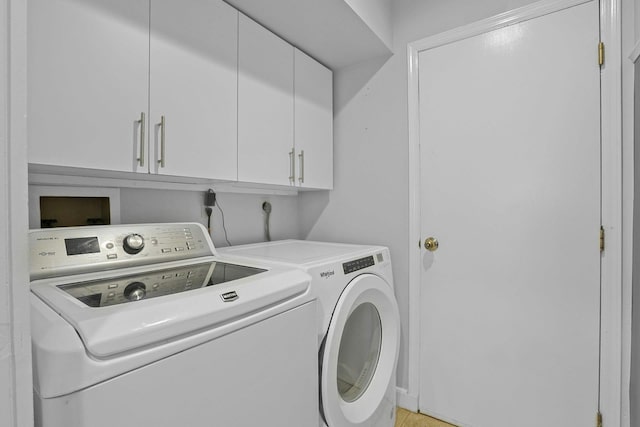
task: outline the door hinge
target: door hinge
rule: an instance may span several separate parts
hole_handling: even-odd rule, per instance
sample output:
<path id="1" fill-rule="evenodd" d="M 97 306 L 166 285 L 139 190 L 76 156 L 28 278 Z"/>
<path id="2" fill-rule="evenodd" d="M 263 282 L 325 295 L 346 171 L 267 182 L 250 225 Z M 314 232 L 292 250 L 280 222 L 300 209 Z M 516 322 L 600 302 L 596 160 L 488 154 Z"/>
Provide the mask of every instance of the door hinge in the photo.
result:
<path id="1" fill-rule="evenodd" d="M 600 229 L 599 242 L 600 251 L 603 252 L 605 248 L 605 231 L 603 227 L 601 225 Z"/>
<path id="2" fill-rule="evenodd" d="M 600 66 L 604 65 L 605 55 L 605 49 L 603 41 L 598 44 L 598 62 Z"/>
<path id="3" fill-rule="evenodd" d="M 602 414 L 598 411 L 596 415 L 596 427 L 602 427 L 603 425 L 602 418 Z"/>

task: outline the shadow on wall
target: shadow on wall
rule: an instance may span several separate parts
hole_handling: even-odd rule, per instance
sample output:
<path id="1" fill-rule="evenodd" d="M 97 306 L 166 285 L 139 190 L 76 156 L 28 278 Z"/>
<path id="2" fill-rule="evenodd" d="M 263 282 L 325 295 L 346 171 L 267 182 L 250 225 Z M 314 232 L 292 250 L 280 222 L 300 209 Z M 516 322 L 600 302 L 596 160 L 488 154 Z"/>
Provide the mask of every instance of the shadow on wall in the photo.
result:
<path id="1" fill-rule="evenodd" d="M 343 241 L 337 227 L 331 226 L 331 222 L 339 219 L 347 223 L 359 220 L 353 217 L 349 217 L 349 213 L 360 214 L 351 203 L 361 204 L 361 199 L 365 194 L 349 194 L 367 185 L 370 180 L 367 177 L 376 172 L 372 170 L 353 171 L 345 168 L 367 168 L 370 163 L 369 141 L 361 136 L 349 135 L 348 140 L 344 136 L 342 124 L 347 121 L 351 127 L 358 129 L 366 128 L 367 124 L 351 122 L 352 118 L 361 121 L 363 117 L 353 117 L 347 108 L 353 101 L 366 102 L 371 81 L 387 63 L 392 56 L 386 55 L 342 68 L 334 72 L 334 191 L 301 192 L 298 197 L 300 235 L 304 238 L 309 238 L 316 227 L 315 239 L 331 241 Z M 358 228 L 357 224 L 341 225 L 353 231 Z"/>
<path id="2" fill-rule="evenodd" d="M 359 130 L 369 128 L 362 116 L 353 116 L 353 107 L 350 111 L 347 107 L 354 102 L 366 102 L 371 81 L 393 56 L 385 55 L 334 71 L 334 191 L 300 192 L 298 206 L 300 217 L 300 236 L 307 239 L 317 227 L 314 238 L 330 241 L 343 241 L 338 227 L 331 226 L 331 222 L 338 220 L 348 223 L 359 220 L 356 218 L 360 213 L 352 203 L 362 204 L 362 197 L 366 197 L 360 190 L 369 183 L 371 174 L 376 174 L 375 170 L 366 170 L 371 163 L 371 154 L 375 151 L 367 137 L 350 133 L 345 137 L 343 124 L 348 123 L 349 127 Z M 351 230 L 358 229 L 357 224 L 340 225 Z M 352 167 L 365 169 L 353 171 Z M 353 212 L 354 217 L 348 217 Z M 351 194 L 354 190 L 358 194 Z M 357 119 L 358 123 L 352 121 Z"/>
<path id="3" fill-rule="evenodd" d="M 342 110 L 385 64 L 393 55 L 386 55 L 343 68 L 339 70 L 334 70 L 334 86 L 333 93 L 334 101 L 333 106 L 334 118 L 341 113 Z M 344 78 L 335 78 L 338 72 Z"/>
<path id="4" fill-rule="evenodd" d="M 317 191 L 315 192 L 307 192 L 299 194 L 298 199 L 299 224 L 300 234 L 303 239 L 307 238 L 329 204 L 330 200 L 330 191 Z"/>

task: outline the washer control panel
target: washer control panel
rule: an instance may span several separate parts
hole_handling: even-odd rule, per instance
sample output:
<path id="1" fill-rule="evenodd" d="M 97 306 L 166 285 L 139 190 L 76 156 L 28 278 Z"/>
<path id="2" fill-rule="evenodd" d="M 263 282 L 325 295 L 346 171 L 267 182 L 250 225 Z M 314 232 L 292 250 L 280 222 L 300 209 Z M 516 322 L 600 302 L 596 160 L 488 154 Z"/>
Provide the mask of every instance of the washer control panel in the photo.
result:
<path id="1" fill-rule="evenodd" d="M 207 256 L 213 255 L 215 250 L 206 230 L 200 223 L 173 223 L 165 224 L 115 225 L 60 228 L 31 230 L 29 235 L 30 241 L 30 272 L 32 280 L 42 278 L 119 268 Z"/>
<path id="2" fill-rule="evenodd" d="M 144 237 L 137 233 L 133 233 L 126 236 L 123 241 L 123 248 L 125 252 L 132 255 L 139 253 L 143 249 L 145 244 Z"/>

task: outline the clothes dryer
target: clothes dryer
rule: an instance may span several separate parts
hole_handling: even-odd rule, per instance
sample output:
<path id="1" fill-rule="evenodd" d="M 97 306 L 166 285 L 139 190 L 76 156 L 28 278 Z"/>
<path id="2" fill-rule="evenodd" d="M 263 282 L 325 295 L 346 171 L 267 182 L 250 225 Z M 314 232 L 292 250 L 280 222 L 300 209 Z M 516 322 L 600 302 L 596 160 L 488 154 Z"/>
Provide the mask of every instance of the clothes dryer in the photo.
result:
<path id="1" fill-rule="evenodd" d="M 396 392 L 395 381 L 400 335 L 400 319 L 394 291 L 390 253 L 386 247 L 353 245 L 291 240 L 287 240 L 219 249 L 228 259 L 251 260 L 298 267 L 311 275 L 311 292 L 317 299 L 320 400 L 320 412 L 319 423 L 320 427 L 393 427 L 395 420 Z"/>

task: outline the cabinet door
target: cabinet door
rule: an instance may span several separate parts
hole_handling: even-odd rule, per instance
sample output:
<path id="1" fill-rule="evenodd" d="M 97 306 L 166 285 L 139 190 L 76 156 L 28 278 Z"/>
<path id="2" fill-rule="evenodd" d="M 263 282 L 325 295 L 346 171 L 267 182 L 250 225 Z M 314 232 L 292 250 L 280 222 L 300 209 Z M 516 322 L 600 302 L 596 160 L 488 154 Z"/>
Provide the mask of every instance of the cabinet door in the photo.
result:
<path id="1" fill-rule="evenodd" d="M 28 0 L 28 160 L 33 163 L 121 171 L 148 171 L 148 161 L 142 166 L 137 159 L 140 155 L 141 145 L 141 114 L 146 113 L 148 106 L 148 36 L 149 0 Z"/>
<path id="2" fill-rule="evenodd" d="M 150 61 L 150 142 L 152 154 L 152 171 L 161 174 L 229 180 L 237 179 L 237 11 L 219 0 L 153 0 L 151 4 Z M 163 157 L 162 148 L 162 132 L 165 138 Z M 164 130 L 159 124 L 164 115 Z M 159 162 L 164 156 L 164 167 Z"/>
<path id="3" fill-rule="evenodd" d="M 296 186 L 323 189 L 333 189 L 333 120 L 332 97 L 332 72 L 328 69 L 304 53 L 295 49 L 295 82 L 294 87 L 295 109 L 295 145 L 297 157 L 296 162 L 297 167 Z"/>
<path id="4" fill-rule="evenodd" d="M 293 64 L 294 48 L 283 40 L 245 16 L 241 14 L 239 22 L 238 140 L 238 179 L 242 181 L 269 184 L 292 185 L 294 172 L 292 169 L 295 156 L 293 152 Z"/>

